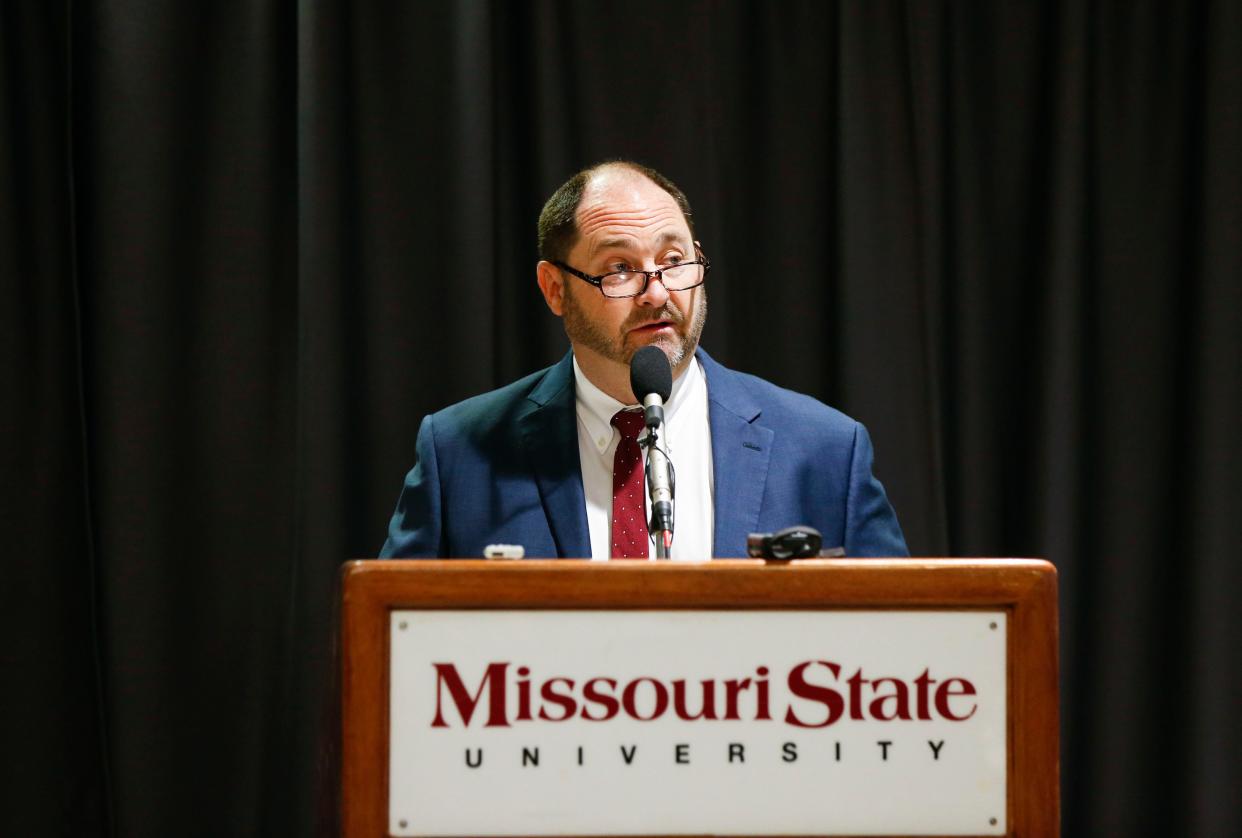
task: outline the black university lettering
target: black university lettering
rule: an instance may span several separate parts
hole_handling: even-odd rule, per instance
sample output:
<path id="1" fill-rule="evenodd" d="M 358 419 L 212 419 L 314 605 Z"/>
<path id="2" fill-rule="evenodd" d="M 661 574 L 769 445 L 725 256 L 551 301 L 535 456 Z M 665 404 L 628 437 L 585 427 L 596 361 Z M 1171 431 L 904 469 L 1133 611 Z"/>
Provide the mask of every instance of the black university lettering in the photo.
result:
<path id="1" fill-rule="evenodd" d="M 798 763 L 803 755 L 810 753 L 813 765 L 818 753 L 835 763 L 850 763 L 849 755 L 840 740 L 828 743 L 785 741 L 774 751 L 751 748 L 751 754 L 762 763 L 770 759 L 787 764 Z M 552 750 L 536 745 L 527 745 L 514 752 L 520 768 L 540 768 L 545 756 L 553 767 L 569 765 L 585 766 L 588 747 L 583 745 L 572 746 L 569 750 Z M 719 758 L 725 764 L 745 764 L 747 760 L 747 742 L 730 742 Z M 672 762 L 676 765 L 692 766 L 691 754 L 692 742 L 672 743 Z M 484 747 L 464 748 L 464 762 L 466 767 L 473 770 L 483 767 Z M 896 740 L 875 740 L 879 762 L 888 762 L 901 743 Z M 637 744 L 618 746 L 619 764 L 623 766 L 637 765 Z M 939 762 L 947 740 L 927 740 L 929 762 Z"/>

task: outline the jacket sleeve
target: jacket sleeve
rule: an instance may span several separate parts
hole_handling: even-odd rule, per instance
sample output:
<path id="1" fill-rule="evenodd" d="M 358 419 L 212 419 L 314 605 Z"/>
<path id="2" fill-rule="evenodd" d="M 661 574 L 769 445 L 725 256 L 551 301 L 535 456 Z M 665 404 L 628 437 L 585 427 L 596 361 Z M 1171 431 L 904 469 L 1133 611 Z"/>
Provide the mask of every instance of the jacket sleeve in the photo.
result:
<path id="1" fill-rule="evenodd" d="M 407 476 L 389 525 L 388 538 L 380 553 L 380 558 L 438 558 L 444 556 L 441 520 L 441 492 L 433 420 L 429 414 L 422 422 L 416 442 L 416 463 Z"/>
<path id="2" fill-rule="evenodd" d="M 872 473 L 873 448 L 868 434 L 862 423 L 857 423 L 851 461 L 846 509 L 845 553 L 850 557 L 903 557 L 908 555 L 908 549 L 895 513 L 881 484 Z"/>

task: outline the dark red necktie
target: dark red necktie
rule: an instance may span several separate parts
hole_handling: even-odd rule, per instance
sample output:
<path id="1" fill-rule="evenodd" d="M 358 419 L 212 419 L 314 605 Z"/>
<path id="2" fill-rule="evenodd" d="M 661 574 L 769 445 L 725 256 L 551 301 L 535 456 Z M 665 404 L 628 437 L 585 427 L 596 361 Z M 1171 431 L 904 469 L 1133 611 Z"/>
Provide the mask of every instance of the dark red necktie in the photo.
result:
<path id="1" fill-rule="evenodd" d="M 622 434 L 614 456 L 611 558 L 637 558 L 647 559 L 649 555 L 649 540 L 645 514 L 645 498 L 643 458 L 637 440 L 645 425 L 643 412 L 639 410 L 622 410 L 615 414 L 610 423 Z"/>

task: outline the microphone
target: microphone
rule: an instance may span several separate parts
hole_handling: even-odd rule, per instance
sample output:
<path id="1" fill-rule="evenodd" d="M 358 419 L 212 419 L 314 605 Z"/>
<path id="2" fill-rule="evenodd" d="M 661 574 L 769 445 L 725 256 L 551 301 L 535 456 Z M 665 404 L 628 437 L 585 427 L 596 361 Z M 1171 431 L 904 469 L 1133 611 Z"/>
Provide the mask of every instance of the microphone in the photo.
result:
<path id="1" fill-rule="evenodd" d="M 663 423 L 663 404 L 670 397 L 672 386 L 672 374 L 670 365 L 664 352 L 654 345 L 648 345 L 639 349 L 632 357 L 630 381 L 633 394 L 644 406 L 645 421 L 648 428 L 657 427 Z"/>
<path id="2" fill-rule="evenodd" d="M 658 433 L 664 419 L 663 404 L 670 397 L 672 386 L 672 371 L 666 355 L 657 346 L 649 345 L 639 349 L 633 356 L 631 362 L 631 388 L 635 396 L 643 405 L 648 435 L 644 443 L 647 450 L 647 482 L 651 511 L 648 529 L 656 543 L 656 558 L 668 559 L 673 533 L 674 515 L 673 504 L 675 485 L 674 471 L 667 455 L 658 445 Z"/>

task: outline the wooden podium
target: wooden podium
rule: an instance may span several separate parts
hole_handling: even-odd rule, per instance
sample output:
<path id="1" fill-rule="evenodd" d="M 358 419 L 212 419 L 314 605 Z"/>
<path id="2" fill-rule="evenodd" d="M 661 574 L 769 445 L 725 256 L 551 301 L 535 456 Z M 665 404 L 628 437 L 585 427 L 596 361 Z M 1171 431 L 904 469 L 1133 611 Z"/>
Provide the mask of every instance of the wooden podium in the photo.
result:
<path id="1" fill-rule="evenodd" d="M 1003 811 L 978 832 L 954 833 L 1059 836 L 1059 745 L 1056 574 L 1049 562 L 1023 559 L 838 559 L 783 562 L 728 560 L 694 562 L 534 560 L 354 561 L 343 567 L 342 650 L 342 833 L 351 838 L 392 834 L 389 803 L 392 612 L 575 612 L 587 615 L 605 612 L 760 612 L 858 612 L 883 618 L 884 612 L 999 612 L 1005 616 L 1003 691 Z M 484 693 L 485 679 L 473 699 Z"/>

